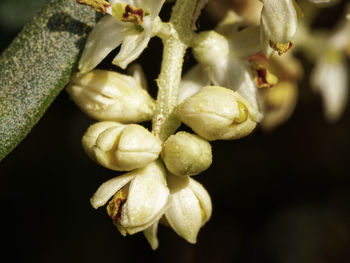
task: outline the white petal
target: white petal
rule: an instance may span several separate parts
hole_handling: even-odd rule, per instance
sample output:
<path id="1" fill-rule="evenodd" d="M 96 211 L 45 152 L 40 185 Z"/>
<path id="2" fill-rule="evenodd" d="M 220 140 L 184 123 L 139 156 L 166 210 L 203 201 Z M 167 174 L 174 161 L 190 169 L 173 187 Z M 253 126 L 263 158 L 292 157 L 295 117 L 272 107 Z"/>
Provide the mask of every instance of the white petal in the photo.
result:
<path id="1" fill-rule="evenodd" d="M 260 40 L 260 28 L 259 26 L 255 26 L 253 27 L 248 27 L 240 31 L 235 32 L 232 36 L 230 43 L 230 50 L 232 54 L 236 57 L 240 57 L 242 58 L 250 56 L 258 53 L 261 51 Z"/>
<path id="2" fill-rule="evenodd" d="M 204 187 L 198 182 L 195 180 L 191 178 L 189 180 L 189 186 L 196 196 L 200 203 L 201 209 L 202 209 L 204 214 L 204 218 L 201 220 L 203 221 L 202 225 L 203 225 L 210 219 L 212 212 L 212 204 L 211 199 L 208 193 Z"/>
<path id="3" fill-rule="evenodd" d="M 197 198 L 193 192 L 188 186 L 188 179 L 187 184 L 183 182 L 187 178 L 172 176 L 170 177 L 176 177 L 172 181 L 176 180 L 181 182 L 169 182 L 169 186 L 171 190 L 168 206 L 165 214 L 168 222 L 175 232 L 186 240 L 191 243 L 196 243 L 197 236 L 199 231 L 202 224 L 202 220 L 201 209 L 200 204 Z"/>
<path id="4" fill-rule="evenodd" d="M 165 206 L 168 200 L 169 190 L 167 187 L 165 177 L 166 171 L 160 162 L 156 161 L 143 168 L 139 169 L 135 171 L 136 177 L 131 183 L 129 189 L 129 193 L 127 201 L 123 207 L 121 219 L 121 225 L 124 227 L 135 227 L 144 225 L 155 220 L 159 213 Z"/>
<path id="5" fill-rule="evenodd" d="M 181 81 L 179 90 L 178 101 L 179 104 L 185 99 L 190 96 L 198 92 L 202 87 L 207 86 L 210 82 L 208 76 L 204 71 L 201 65 L 197 64 L 188 71 L 184 76 Z"/>
<path id="6" fill-rule="evenodd" d="M 254 80 L 250 72 L 250 67 L 249 63 L 243 60 L 237 59 L 229 59 L 231 60 L 224 61 L 220 64 L 218 64 L 214 67 L 209 67 L 205 68 L 213 84 L 219 86 L 225 87 L 234 91 L 238 92 L 252 104 L 252 106 L 258 109 L 257 94 L 257 89 L 255 85 Z"/>
<path id="7" fill-rule="evenodd" d="M 130 63 L 139 57 L 139 56 L 147 46 L 149 41 L 151 37 L 151 31 L 146 31 L 146 29 L 145 28 L 144 32 L 140 33 L 137 32 L 129 35 L 124 38 L 121 48 L 118 54 L 114 59 L 112 63 L 119 66 L 124 69 L 128 66 L 129 62 Z"/>
<path id="8" fill-rule="evenodd" d="M 333 122 L 337 121 L 341 116 L 345 109 L 347 103 L 348 95 L 348 69 L 345 62 L 342 60 L 338 61 L 326 61 L 326 59 L 322 59 L 316 66 L 311 76 L 311 84 L 316 91 L 320 92 L 323 100 L 325 114 L 328 121 Z"/>
<path id="9" fill-rule="evenodd" d="M 136 81 L 142 89 L 146 90 L 146 91 L 148 90 L 148 86 L 146 77 L 142 68 L 140 64 L 133 64 L 129 67 L 128 68 L 128 72 Z"/>
<path id="10" fill-rule="evenodd" d="M 131 172 L 111 179 L 102 184 L 98 189 L 90 200 L 92 206 L 96 209 L 99 207 L 103 206 L 112 196 L 133 179 L 135 175 Z"/>
<path id="11" fill-rule="evenodd" d="M 159 221 L 156 221 L 149 227 L 143 231 L 144 234 L 152 249 L 155 250 L 158 248 L 159 244 L 158 238 L 157 237 L 158 225 Z"/>
<path id="12" fill-rule="evenodd" d="M 126 26 L 115 19 L 111 16 L 107 15 L 96 24 L 89 36 L 79 63 L 79 68 L 81 73 L 85 73 L 91 70 L 97 66 L 111 51 L 120 45 L 122 41 L 126 34 L 126 32 L 130 30 L 129 26 Z"/>
<path id="13" fill-rule="evenodd" d="M 154 17 L 157 17 L 165 1 L 166 0 L 135 0 L 136 7 L 140 7 L 145 9 L 145 11 L 150 13 L 150 16 L 152 20 L 156 18 Z"/>

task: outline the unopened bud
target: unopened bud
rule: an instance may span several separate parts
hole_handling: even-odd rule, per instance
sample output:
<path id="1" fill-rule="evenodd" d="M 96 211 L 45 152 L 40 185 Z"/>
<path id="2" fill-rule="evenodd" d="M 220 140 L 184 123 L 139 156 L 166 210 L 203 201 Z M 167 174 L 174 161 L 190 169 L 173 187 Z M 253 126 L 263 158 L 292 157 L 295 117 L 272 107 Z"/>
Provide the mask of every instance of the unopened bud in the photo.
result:
<path id="1" fill-rule="evenodd" d="M 172 174 L 180 176 L 190 176 L 198 174 L 209 168 L 212 162 L 212 158 L 211 145 L 207 141 L 203 139 L 198 136 L 185 132 L 179 132 L 174 135 L 170 136 L 164 143 L 161 155 L 165 164 L 167 168 Z"/>
<path id="2" fill-rule="evenodd" d="M 258 117 L 258 111 L 244 98 L 237 92 L 218 86 L 206 86 L 199 92 L 186 99 L 183 103 L 179 105 L 178 110 L 179 117 L 183 122 L 194 130 L 200 136 L 208 140 L 229 140 L 238 139 L 247 135 L 255 128 Z"/>
<path id="3" fill-rule="evenodd" d="M 72 79 L 70 84 L 67 88 L 67 90 L 74 102 L 88 115 L 92 118 L 97 120 L 104 121 L 110 120 L 125 123 L 149 121 L 153 116 L 155 104 L 154 101 L 147 91 L 141 88 L 138 82 L 133 78 L 129 76 L 115 72 L 102 70 L 94 70 L 86 74 Z"/>
<path id="4" fill-rule="evenodd" d="M 201 32 L 197 37 L 196 41 L 196 45 L 193 49 L 193 53 L 195 57 L 200 63 L 208 65 L 219 63 L 223 60 L 226 59 L 229 53 L 229 44 L 227 39 L 223 36 L 219 34 L 214 31 L 207 31 L 205 32 Z"/>
<path id="5" fill-rule="evenodd" d="M 158 156 L 161 150 L 161 142 L 153 134 L 143 127 L 136 124 L 124 125 L 116 123 L 113 127 L 113 122 L 103 122 L 92 125 L 88 130 L 82 140 L 83 146 L 88 155 L 105 167 L 113 170 L 122 171 L 127 171 L 138 168 L 143 167 L 158 158 Z"/>

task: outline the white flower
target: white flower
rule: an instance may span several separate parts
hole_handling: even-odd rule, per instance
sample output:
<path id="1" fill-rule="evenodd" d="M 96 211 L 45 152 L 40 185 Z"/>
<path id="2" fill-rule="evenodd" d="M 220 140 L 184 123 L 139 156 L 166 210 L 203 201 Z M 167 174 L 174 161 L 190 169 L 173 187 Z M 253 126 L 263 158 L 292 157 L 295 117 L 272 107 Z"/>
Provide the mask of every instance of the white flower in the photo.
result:
<path id="1" fill-rule="evenodd" d="M 136 79 L 130 76 L 110 71 L 96 69 L 88 73 L 81 76 L 77 76 L 73 77 L 67 89 L 67 91 L 76 104 L 88 115 L 94 119 L 101 121 L 116 121 L 124 123 L 139 122 L 150 120 L 154 114 L 155 103 L 153 99 L 146 90 L 142 88 Z"/>
<path id="2" fill-rule="evenodd" d="M 293 45 L 293 40 L 296 34 L 298 25 L 298 17 L 302 17 L 303 15 L 302 11 L 295 1 L 296 0 L 260 0 L 263 4 L 263 8 L 261 12 L 260 25 L 261 23 L 261 45 L 265 55 L 268 57 L 276 50 L 280 56 L 281 55 L 291 49 Z M 333 3 L 337 0 L 308 0 L 311 2 L 316 4 Z"/>
<path id="3" fill-rule="evenodd" d="M 141 125 L 133 124 L 125 125 L 115 122 L 107 122 L 99 122 L 90 126 L 82 139 L 82 144 L 85 151 L 90 157 L 105 167 L 117 171 L 129 171 L 133 169 L 140 168 L 157 159 L 161 149 L 161 141 Z"/>
<path id="4" fill-rule="evenodd" d="M 170 192 L 168 204 L 165 213 L 165 218 L 167 222 L 173 229 L 176 233 L 191 243 L 196 243 L 197 236 L 200 229 L 211 217 L 212 209 L 212 203 L 209 195 L 203 186 L 192 178 L 175 176 L 170 174 L 167 177 Z M 154 250 L 158 247 L 157 232 L 158 223 L 157 222 L 143 232 Z"/>
<path id="5" fill-rule="evenodd" d="M 323 53 L 318 56 L 315 67 L 312 72 L 311 77 L 311 85 L 313 89 L 321 94 L 323 100 L 325 116 L 329 122 L 335 122 L 340 118 L 345 109 L 348 100 L 349 70 L 344 53 L 347 52 L 350 45 L 350 21 L 345 18 L 346 14 L 341 24 L 337 30 L 329 36 L 327 34 L 323 49 Z"/>
<path id="6" fill-rule="evenodd" d="M 246 58 L 260 52 L 259 27 L 251 27 L 238 31 L 239 22 L 239 18 L 234 12 L 229 12 L 226 18 L 219 26 L 217 30 L 228 36 L 222 35 L 213 31 L 205 32 L 200 33 L 197 40 L 197 44 L 193 49 L 194 56 L 200 62 L 200 66 L 196 66 L 191 72 L 191 76 L 185 76 L 180 88 L 179 95 L 179 101 L 184 100 L 186 94 L 190 95 L 199 90 L 198 86 L 212 85 L 221 86 L 238 92 L 252 104 L 258 110 L 257 91 L 252 71 L 252 67 L 250 63 Z M 208 77 L 200 77 L 205 75 Z"/>
<path id="7" fill-rule="evenodd" d="M 207 86 L 202 88 L 199 92 L 189 97 L 180 104 L 177 109 L 180 120 L 187 125 L 200 136 L 208 140 L 232 140 L 241 138 L 250 134 L 255 127 L 259 115 L 257 110 L 244 98 L 240 94 L 229 89 L 217 86 Z"/>
<path id="8" fill-rule="evenodd" d="M 261 42 L 264 53 L 268 57 L 272 54 L 273 50 L 277 50 L 280 55 L 288 51 L 292 46 L 292 41 L 296 33 L 298 20 L 297 17 L 297 12 L 295 8 L 293 0 L 261 0 L 263 4 L 263 8 L 261 14 Z"/>
<path id="9" fill-rule="evenodd" d="M 340 51 L 334 50 L 328 50 L 325 55 L 320 58 L 316 63 L 311 76 L 311 85 L 315 91 L 320 93 L 322 97 L 324 106 L 324 112 L 326 117 L 328 121 L 333 122 L 337 121 L 341 116 L 345 109 L 347 103 L 348 97 L 348 84 L 349 80 L 348 75 L 349 69 L 347 66 L 345 59 L 343 55 Z"/>
<path id="10" fill-rule="evenodd" d="M 85 73 L 93 69 L 114 49 L 121 45 L 121 49 L 112 62 L 122 68 L 126 68 L 128 64 L 137 58 L 147 46 L 148 43 L 153 34 L 153 30 L 161 8 L 165 0 L 110 0 L 111 6 L 107 8 L 107 15 L 100 20 L 93 29 L 89 36 L 79 63 L 80 72 Z"/>
<path id="11" fill-rule="evenodd" d="M 107 211 L 116 226 L 122 235 L 137 233 L 146 229 L 159 220 L 165 211 L 166 205 L 168 200 L 169 190 L 166 183 L 166 172 L 160 161 L 156 161 L 143 168 L 138 169 L 123 175 L 111 179 L 101 185 L 91 199 L 92 206 L 96 209 L 106 204 L 108 200 L 114 196 L 107 206 Z"/>

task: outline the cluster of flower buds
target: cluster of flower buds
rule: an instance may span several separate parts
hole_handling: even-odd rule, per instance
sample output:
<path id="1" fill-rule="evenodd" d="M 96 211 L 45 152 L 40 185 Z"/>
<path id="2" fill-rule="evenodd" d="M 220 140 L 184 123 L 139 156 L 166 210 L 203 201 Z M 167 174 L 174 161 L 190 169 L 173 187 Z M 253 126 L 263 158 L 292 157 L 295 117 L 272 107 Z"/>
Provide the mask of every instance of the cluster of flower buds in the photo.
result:
<path id="1" fill-rule="evenodd" d="M 86 74 L 73 77 L 71 83 L 67 89 L 72 98 L 85 113 L 99 121 L 89 127 L 82 139 L 83 148 L 89 157 L 106 168 L 117 171 L 127 171 L 126 174 L 113 178 L 101 185 L 92 198 L 91 203 L 95 209 L 108 203 L 107 212 L 122 235 L 138 233 L 142 230 L 154 250 L 158 247 L 157 233 L 158 223 L 161 222 L 172 227 L 174 231 L 191 243 L 195 243 L 198 231 L 211 216 L 211 200 L 205 188 L 189 176 L 200 174 L 212 164 L 212 155 L 210 143 L 198 136 L 185 132 L 179 132 L 171 136 L 162 143 L 159 138 L 142 126 L 134 123 L 152 119 L 154 108 L 154 101 L 147 92 L 134 77 L 103 70 L 94 70 Z M 142 71 L 137 73 L 142 76 Z"/>
<path id="2" fill-rule="evenodd" d="M 92 207 L 97 208 L 107 204 L 107 212 L 122 235 L 133 234 L 143 231 L 152 248 L 158 248 L 157 232 L 159 223 L 169 226 L 179 235 L 194 244 L 200 229 L 209 219 L 212 211 L 211 199 L 203 186 L 190 177 L 204 172 L 212 164 L 212 153 L 209 141 L 220 140 L 235 140 L 249 135 L 260 122 L 263 129 L 273 129 L 288 118 L 295 107 L 297 96 L 297 81 L 302 77 L 302 70 L 298 62 L 289 51 L 296 41 L 306 47 L 319 45 L 310 43 L 310 35 L 298 21 L 303 12 L 294 0 L 261 0 L 260 25 L 243 26 L 243 18 L 231 10 L 214 30 L 190 34 L 184 42 L 192 48 L 192 52 L 198 63 L 181 77 L 181 65 L 173 65 L 174 74 L 166 67 L 164 75 L 168 75 L 169 82 L 176 83 L 175 92 L 161 91 L 174 97 L 166 101 L 156 102 L 148 93 L 142 71 L 138 67 L 131 76 L 109 71 L 93 69 L 114 49 L 121 45 L 119 52 L 112 63 L 124 69 L 142 53 L 151 37 L 157 35 L 163 38 L 181 39 L 180 34 L 182 24 L 175 19 L 174 25 L 162 22 L 158 15 L 165 0 L 82 1 L 78 3 L 90 5 L 96 10 L 105 14 L 90 34 L 79 64 L 79 74 L 74 77 L 67 89 L 73 100 L 85 113 L 98 122 L 89 127 L 82 140 L 84 150 L 92 159 L 108 169 L 128 172 L 104 182 L 91 199 Z M 321 46 L 327 50 L 315 70 L 313 82 L 326 96 L 326 115 L 332 120 L 338 118 L 344 107 L 345 90 L 346 75 L 342 55 L 350 50 L 349 23 L 347 20 L 333 36 Z M 153 122 L 162 121 L 162 104 L 176 101 L 168 114 L 191 128 L 195 134 L 181 131 L 163 138 L 155 127 L 150 131 L 137 123 L 153 120 Z M 329 92 L 330 80 L 338 77 L 336 91 Z M 314 3 L 326 3 L 332 0 L 309 0 Z M 181 7 L 173 10 L 185 14 L 186 10 Z M 181 43 L 174 46 L 172 52 L 176 53 Z M 173 55 L 166 50 L 165 57 L 169 58 Z M 299 26 L 302 33 L 297 33 Z M 173 81 L 178 75 L 178 82 Z"/>

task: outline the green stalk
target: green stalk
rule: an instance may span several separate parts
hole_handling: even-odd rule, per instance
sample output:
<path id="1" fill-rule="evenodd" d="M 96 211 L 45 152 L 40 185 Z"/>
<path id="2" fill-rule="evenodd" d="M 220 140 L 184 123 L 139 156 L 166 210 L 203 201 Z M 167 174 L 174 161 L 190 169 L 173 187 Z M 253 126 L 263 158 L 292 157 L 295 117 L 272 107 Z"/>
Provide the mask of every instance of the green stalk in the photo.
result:
<path id="1" fill-rule="evenodd" d="M 175 115 L 174 110 L 177 104 L 178 91 L 180 82 L 184 55 L 191 39 L 193 33 L 191 29 L 193 17 L 197 2 L 196 0 L 177 0 L 172 12 L 172 16 L 168 25 L 172 33 L 161 36 L 163 40 L 164 49 L 163 50 L 163 57 L 160 74 L 157 80 L 158 88 L 159 88 L 158 93 L 155 114 L 153 121 L 153 133 L 163 141 L 169 136 L 174 133 L 180 124 Z"/>

